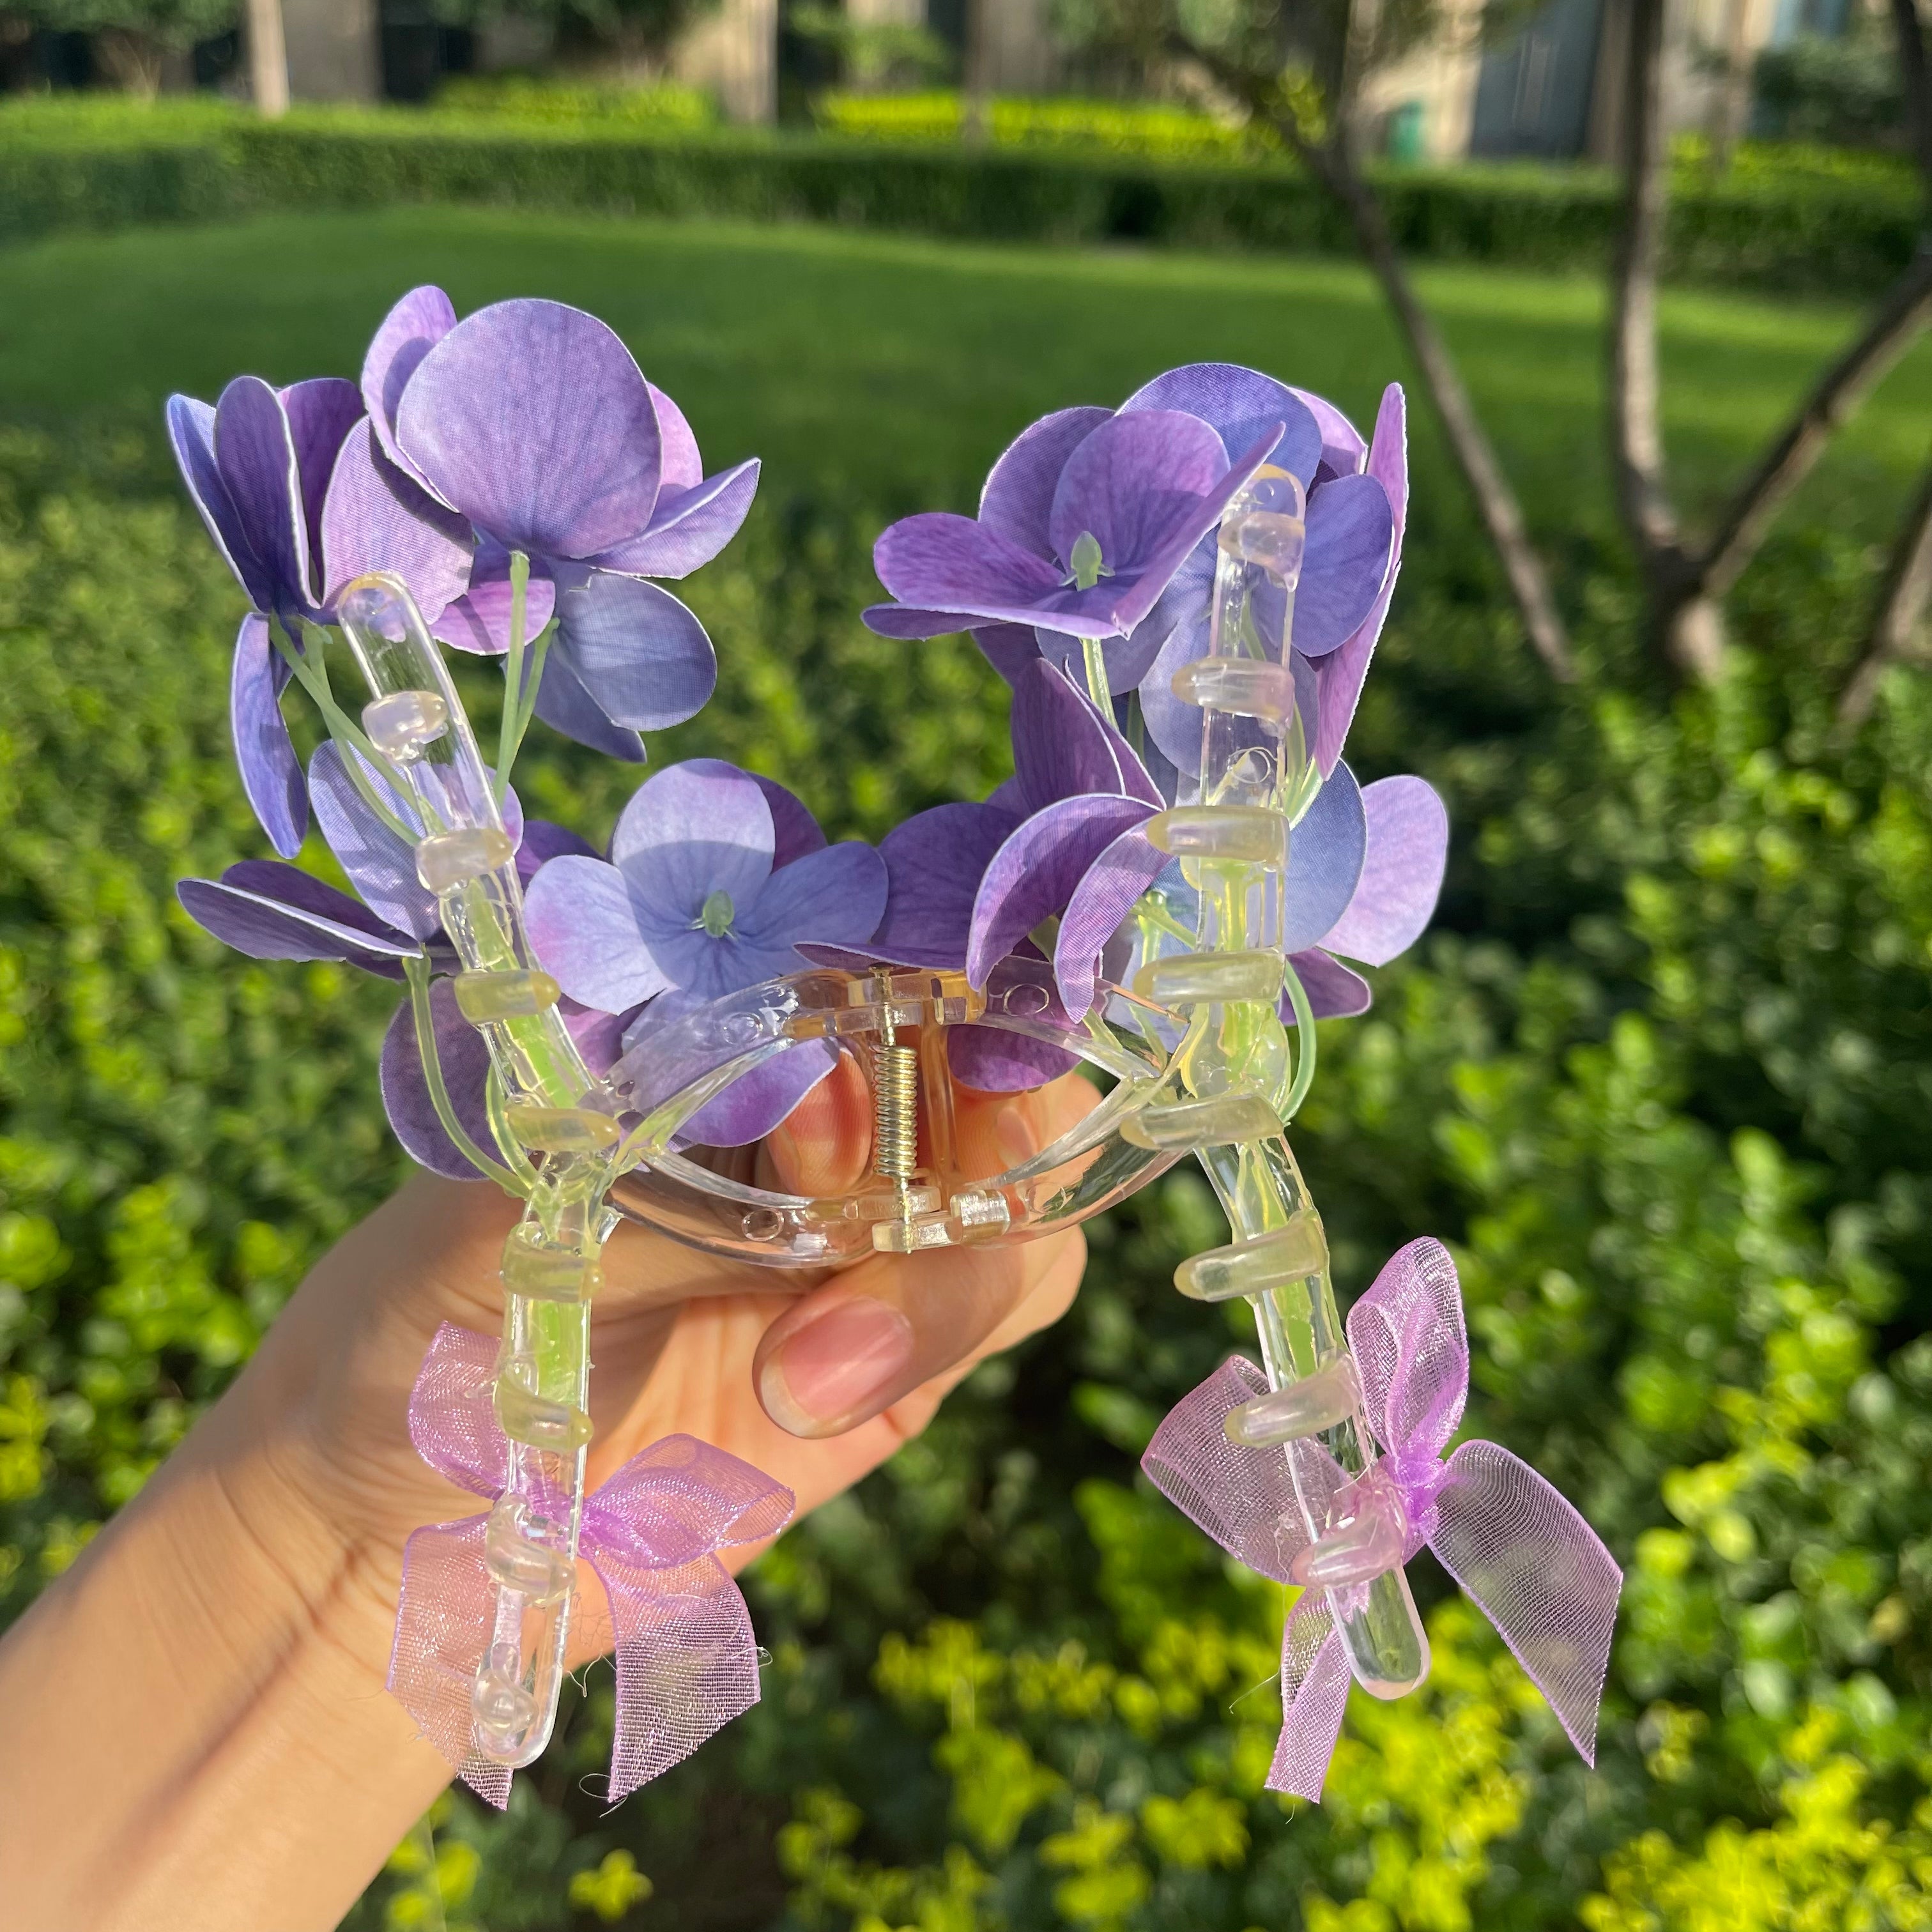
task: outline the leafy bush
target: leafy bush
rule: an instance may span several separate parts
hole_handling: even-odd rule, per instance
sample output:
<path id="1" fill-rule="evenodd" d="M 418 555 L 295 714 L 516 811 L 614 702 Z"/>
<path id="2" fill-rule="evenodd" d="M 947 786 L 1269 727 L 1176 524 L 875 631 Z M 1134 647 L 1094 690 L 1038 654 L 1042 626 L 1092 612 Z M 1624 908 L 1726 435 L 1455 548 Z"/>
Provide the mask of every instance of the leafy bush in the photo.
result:
<path id="1" fill-rule="evenodd" d="M 642 87 L 601 87 L 571 84 L 516 75 L 463 75 L 446 79 L 437 88 L 434 104 L 438 114 L 499 117 L 542 123 L 619 122 L 668 130 L 706 128 L 718 121 L 718 104 L 704 90 L 668 81 Z"/>
<path id="2" fill-rule="evenodd" d="M 114 136 L 93 144 L 47 110 L 0 109 L 0 242 L 74 226 L 208 218 L 258 208 L 364 208 L 400 201 L 465 202 L 694 218 L 820 221 L 957 237 L 1072 243 L 1115 241 L 1186 248 L 1352 251 L 1346 224 L 1324 196 L 1281 157 L 1246 160 L 1090 148 L 1078 114 L 1045 104 L 1021 111 L 1026 138 L 976 151 L 951 142 L 694 129 L 680 133 L 617 116 L 549 121 L 399 110 L 300 110 L 274 124 L 200 107 L 178 118 L 124 109 Z M 1910 177 L 1846 178 L 1761 168 L 1714 184 L 1688 172 L 1672 204 L 1665 265 L 1677 277 L 1840 292 L 1882 286 L 1910 260 L 1918 242 L 1920 200 Z M 1607 258 L 1616 211 L 1614 183 L 1602 172 L 1517 164 L 1428 169 L 1384 166 L 1374 176 L 1398 244 L 1414 256 L 1594 270 Z"/>
<path id="3" fill-rule="evenodd" d="M 1888 31 L 1873 29 L 1838 37 L 1801 33 L 1782 45 L 1767 47 L 1758 56 L 1754 72 L 1756 118 L 1767 134 L 1792 140 L 1858 148 L 1897 141 L 1904 120 L 1904 92 L 1898 57 Z"/>
<path id="4" fill-rule="evenodd" d="M 1932 682 L 1905 670 L 1857 744 L 1833 743 L 1826 691 L 1850 644 L 1868 564 L 1822 536 L 1790 538 L 1748 579 L 1736 614 L 1746 663 L 1730 687 L 1664 707 L 1643 693 L 1628 652 L 1634 601 L 1612 578 L 1573 584 L 1593 662 L 1578 695 L 1552 697 L 1461 567 L 1455 532 L 1414 554 L 1353 746 L 1364 773 L 1418 765 L 1449 795 L 1457 841 L 1444 916 L 1415 959 L 1378 975 L 1376 1011 L 1323 1034 L 1324 1066 L 1298 1142 L 1352 1290 L 1401 1238 L 1431 1229 L 1455 1244 L 1477 1344 L 1471 1427 L 1532 1456 L 1586 1508 L 1630 1570 L 1597 1773 L 1585 1772 L 1501 1646 L 1425 1558 L 1414 1566 L 1437 1658 L 1426 1691 L 1393 1706 L 1354 1699 L 1327 1802 L 1316 1811 L 1264 1796 L 1282 1593 L 1233 1570 L 1134 1474 L 1154 1418 L 1242 1335 L 1167 1286 L 1179 1259 L 1222 1237 L 1205 1187 L 1180 1172 L 1094 1228 L 1089 1283 L 1060 1329 L 973 1376 L 926 1436 L 778 1545 L 749 1586 L 771 1664 L 764 1702 L 689 1763 L 610 1816 L 577 1783 L 607 1756 L 611 1702 L 602 1670 L 503 1819 L 453 1796 L 404 1847 L 353 1922 L 539 1928 L 608 1922 L 853 1932 L 1394 1932 L 1924 1925 L 1931 1810 L 1932 1269 Z M 253 964 L 220 951 L 175 910 L 172 880 L 259 848 L 225 746 L 225 666 L 236 601 L 146 433 L 70 452 L 16 432 L 0 439 L 0 1588 L 16 1609 L 127 1496 L 239 1361 L 313 1253 L 400 1173 L 375 1100 L 374 1046 L 391 994 L 325 968 Z M 796 784 L 838 832 L 878 832 L 905 809 L 984 789 L 1004 768 L 1000 686 L 968 646 L 932 646 L 916 684 L 854 623 L 878 514 L 854 502 L 775 499 L 692 593 L 725 646 L 719 700 L 656 752 L 741 758 Z M 519 774 L 536 808 L 602 830 L 629 778 L 554 742 Z"/>
<path id="5" fill-rule="evenodd" d="M 988 131 L 995 145 L 1069 148 L 1162 158 L 1243 158 L 1278 150 L 1278 143 L 1262 133 L 1178 104 L 1063 98 L 997 97 L 992 102 Z M 826 132 L 854 137 L 930 142 L 957 140 L 964 128 L 964 102 L 958 92 L 934 92 L 910 94 L 825 93 L 814 103 L 814 118 Z"/>

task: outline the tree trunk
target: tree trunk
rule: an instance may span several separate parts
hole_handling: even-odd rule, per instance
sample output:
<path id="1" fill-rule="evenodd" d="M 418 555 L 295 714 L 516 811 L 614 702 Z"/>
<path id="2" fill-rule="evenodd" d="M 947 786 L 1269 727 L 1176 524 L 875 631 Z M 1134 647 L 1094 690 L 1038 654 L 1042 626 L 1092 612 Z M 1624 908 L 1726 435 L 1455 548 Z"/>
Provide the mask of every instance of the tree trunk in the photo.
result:
<path id="1" fill-rule="evenodd" d="M 245 31 L 251 92 L 258 112 L 266 118 L 278 118 L 286 112 L 290 99 L 290 87 L 280 0 L 245 0 Z"/>
<path id="2" fill-rule="evenodd" d="M 1750 82 L 1748 31 L 1751 0 L 1728 0 L 1725 20 L 1723 76 L 1714 94 L 1713 113 L 1708 134 L 1712 172 L 1720 176 L 1728 170 L 1734 148 L 1744 134 L 1750 106 Z"/>
<path id="3" fill-rule="evenodd" d="M 966 0 L 964 14 L 964 44 L 963 56 L 962 139 L 970 147 L 983 147 L 991 141 L 992 81 L 991 9 L 997 0 Z"/>
<path id="4" fill-rule="evenodd" d="M 1414 292 L 1379 203 L 1342 146 L 1315 150 L 1302 146 L 1292 128 L 1280 128 L 1348 214 L 1364 258 L 1384 292 L 1502 567 L 1530 642 L 1553 676 L 1567 682 L 1576 675 L 1568 639 L 1541 561 L 1528 538 L 1522 512 L 1445 342 Z"/>

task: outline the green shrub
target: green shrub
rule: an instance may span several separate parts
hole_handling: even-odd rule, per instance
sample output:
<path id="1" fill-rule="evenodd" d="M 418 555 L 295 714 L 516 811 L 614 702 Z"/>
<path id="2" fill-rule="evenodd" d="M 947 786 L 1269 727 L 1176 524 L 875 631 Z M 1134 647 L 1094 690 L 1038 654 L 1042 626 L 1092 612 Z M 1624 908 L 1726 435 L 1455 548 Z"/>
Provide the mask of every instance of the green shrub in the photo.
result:
<path id="1" fill-rule="evenodd" d="M 485 116 L 548 124 L 622 123 L 667 130 L 701 128 L 713 125 L 718 118 L 716 101 L 704 90 L 670 82 L 631 88 L 574 85 L 520 76 L 464 75 L 446 79 L 436 91 L 434 110 L 439 116 Z"/>

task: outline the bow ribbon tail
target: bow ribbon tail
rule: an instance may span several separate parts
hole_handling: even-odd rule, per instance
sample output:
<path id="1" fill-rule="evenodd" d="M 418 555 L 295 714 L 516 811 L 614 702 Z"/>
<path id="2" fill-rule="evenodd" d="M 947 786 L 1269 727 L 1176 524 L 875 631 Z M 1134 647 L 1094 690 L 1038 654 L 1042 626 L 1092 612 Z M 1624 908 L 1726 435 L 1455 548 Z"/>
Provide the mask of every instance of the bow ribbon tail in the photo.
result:
<path id="1" fill-rule="evenodd" d="M 386 1684 L 440 1754 L 478 1796 L 500 1810 L 507 1806 L 512 1775 L 509 1768 L 484 1756 L 473 1748 L 472 1698 L 477 1667 L 490 1638 L 491 1602 L 483 1554 L 487 1515 L 479 1515 L 416 1530 L 406 1544 L 400 1596 Z"/>
<path id="2" fill-rule="evenodd" d="M 616 1678 L 616 1723 L 608 1796 L 613 1804 L 690 1755 L 712 1735 L 760 1700 L 758 1656 L 747 1606 L 736 1585 L 715 1556 L 706 1555 L 667 1569 L 649 1569 L 630 1564 L 608 1545 L 586 1539 L 585 1552 L 607 1592 L 615 1642 Z"/>
<path id="3" fill-rule="evenodd" d="M 1268 1789 L 1318 1803 L 1341 1728 L 1352 1676 L 1345 1648 L 1333 1622 L 1324 1591 L 1306 1590 L 1293 1606 L 1284 1626 L 1282 1658 L 1282 1727 L 1266 1782 Z"/>
<path id="4" fill-rule="evenodd" d="M 1623 1573 L 1582 1516 L 1539 1472 L 1498 1444 L 1475 1439 L 1462 1444 L 1448 1460 L 1447 1479 L 1435 1500 L 1438 1520 L 1429 1544 L 1444 1567 L 1482 1610 L 1551 1706 L 1586 1763 L 1594 1766 L 1597 1724 Z"/>

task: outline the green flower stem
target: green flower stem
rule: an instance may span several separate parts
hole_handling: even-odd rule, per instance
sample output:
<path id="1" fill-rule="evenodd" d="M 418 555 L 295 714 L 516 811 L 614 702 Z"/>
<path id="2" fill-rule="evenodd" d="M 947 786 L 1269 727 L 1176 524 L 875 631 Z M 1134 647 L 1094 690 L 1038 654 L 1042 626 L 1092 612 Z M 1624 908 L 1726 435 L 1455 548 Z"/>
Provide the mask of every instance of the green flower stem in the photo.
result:
<path id="1" fill-rule="evenodd" d="M 557 628 L 554 621 L 540 634 L 532 648 L 530 670 L 524 681 L 528 690 L 528 699 L 518 706 L 514 731 L 510 744 L 507 763 L 501 769 L 506 772 L 513 767 L 529 725 L 535 715 L 536 698 L 550 647 Z"/>
<path id="2" fill-rule="evenodd" d="M 500 727 L 498 757 L 493 788 L 497 804 L 502 806 L 521 732 L 518 716 L 521 710 L 529 572 L 529 556 L 518 550 L 512 551 L 509 562 L 512 602 L 508 647 L 505 669 L 505 693 Z"/>
<path id="3" fill-rule="evenodd" d="M 436 1045 L 428 961 L 423 955 L 412 955 L 403 962 L 410 991 L 415 1033 L 428 1090 L 440 1124 L 460 1152 L 482 1173 L 515 1198 L 524 1198 L 526 1192 L 510 1171 L 477 1145 L 458 1118 L 447 1090 Z"/>
<path id="4" fill-rule="evenodd" d="M 1103 640 L 1090 638 L 1083 640 L 1083 658 L 1088 690 L 1094 703 L 1110 723 L 1113 722 L 1112 695 L 1105 660 Z"/>
<path id="5" fill-rule="evenodd" d="M 1293 1082 L 1280 1112 L 1284 1124 L 1294 1118 L 1311 1085 L 1316 1065 L 1317 1041 L 1314 1018 L 1305 988 L 1290 960 L 1284 962 L 1284 983 L 1296 1017 L 1295 1070 Z"/>

